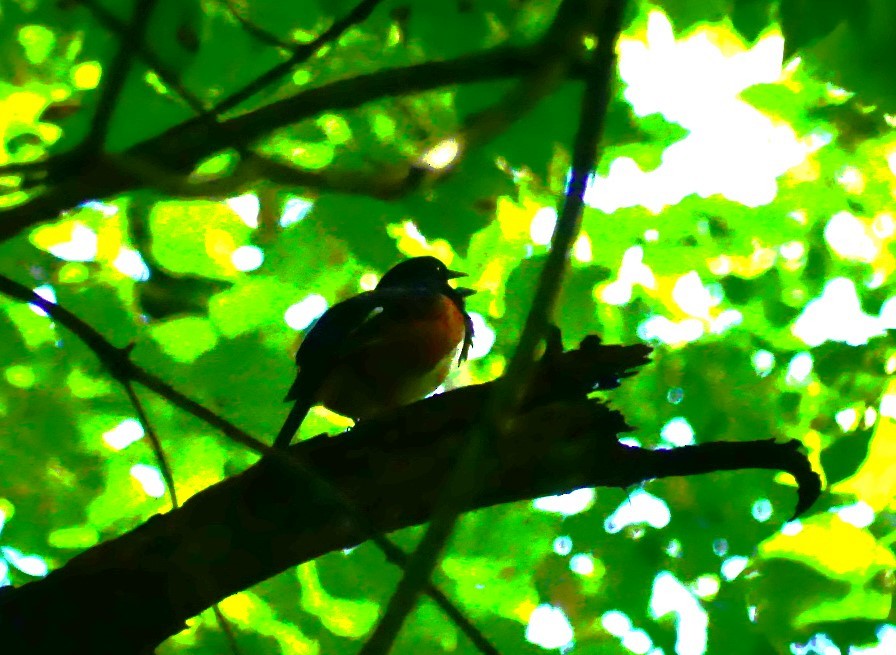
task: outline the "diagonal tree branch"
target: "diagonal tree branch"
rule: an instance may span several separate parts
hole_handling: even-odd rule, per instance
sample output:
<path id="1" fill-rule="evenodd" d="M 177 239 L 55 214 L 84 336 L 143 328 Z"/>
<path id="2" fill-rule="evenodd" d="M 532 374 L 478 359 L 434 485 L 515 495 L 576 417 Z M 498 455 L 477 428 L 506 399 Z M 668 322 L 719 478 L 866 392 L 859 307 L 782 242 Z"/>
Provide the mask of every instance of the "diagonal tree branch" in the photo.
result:
<path id="1" fill-rule="evenodd" d="M 130 48 L 155 72 L 165 85 L 172 89 L 196 114 L 202 114 L 208 111 L 202 100 L 186 87 L 182 83 L 178 74 L 172 70 L 156 55 L 152 49 L 146 47 L 145 41 L 141 39 L 140 41 L 129 43 Z M 100 23 L 108 30 L 115 33 L 124 41 L 128 39 L 128 26 L 120 20 L 104 6 L 96 0 L 76 0 L 83 6 L 89 10 L 96 19 Z"/>
<path id="2" fill-rule="evenodd" d="M 135 411 L 148 439 L 155 458 L 162 473 L 173 509 L 177 509 L 180 505 L 177 496 L 174 478 L 168 459 L 160 440 L 150 421 L 146 411 L 130 380 L 126 379 L 121 381 L 130 402 Z M 231 624 L 221 610 L 218 603 L 213 603 L 212 610 L 216 621 L 227 642 L 229 648 L 232 655 L 242 655 L 238 644 Z"/>
<path id="3" fill-rule="evenodd" d="M 55 156 L 46 161 L 0 167 L 0 175 L 26 167 L 28 171 L 44 172 L 41 182 L 49 185 L 45 192 L 19 205 L 0 210 L 0 242 L 40 222 L 53 220 L 58 213 L 91 199 L 107 197 L 140 187 L 142 178 L 128 173 L 126 169 L 167 169 L 169 176 L 186 175 L 203 159 L 229 147 L 240 149 L 277 128 L 315 116 L 322 112 L 351 109 L 385 97 L 413 94 L 451 85 L 488 81 L 524 75 L 538 67 L 546 52 L 538 44 L 525 47 L 501 46 L 443 61 L 435 61 L 383 70 L 325 84 L 222 122 L 219 128 L 210 129 L 207 116 L 197 116 L 114 157 L 88 162 L 69 156 Z M 360 192 L 372 187 L 374 196 L 395 197 L 415 187 L 417 170 L 412 167 L 404 174 L 398 173 L 388 180 L 370 179 L 351 180 L 344 185 Z M 309 185 L 320 181 L 320 177 L 310 173 L 304 176 Z M 574 63 L 573 69 L 577 76 L 581 76 L 582 68 Z M 128 166 L 121 166 L 122 156 L 129 160 Z M 559 11 L 552 26 L 562 18 Z M 544 42 L 553 28 L 549 27 Z"/>
<path id="4" fill-rule="evenodd" d="M 341 523 L 374 542 L 390 563 L 401 568 L 407 559 L 407 554 L 377 530 L 363 511 L 359 509 L 355 502 L 337 489 L 327 478 L 327 474 L 312 467 L 293 451 L 285 451 L 268 446 L 202 405 L 184 395 L 156 376 L 133 363 L 130 358 L 131 347 L 117 348 L 110 343 L 94 328 L 64 307 L 46 300 L 18 282 L 0 274 L 0 293 L 36 305 L 74 334 L 93 351 L 115 379 L 122 381 L 135 381 L 165 398 L 174 405 L 216 428 L 231 440 L 265 456 L 287 471 L 292 478 L 313 489 L 315 494 L 327 500 Z M 498 651 L 445 594 L 434 585 L 429 585 L 426 592 L 433 600 L 484 655 L 499 655 Z M 200 586 L 207 584 L 200 580 L 195 583 Z"/>
<path id="5" fill-rule="evenodd" d="M 597 163 L 597 155 L 614 77 L 616 42 L 622 27 L 625 0 L 610 0 L 604 12 L 597 10 L 603 3 L 585 0 L 564 3 L 559 14 L 575 25 L 582 24 L 599 34 L 598 43 L 584 89 L 578 129 L 573 148 L 571 181 L 551 242 L 551 249 L 541 275 L 523 331 L 504 376 L 495 388 L 494 394 L 484 410 L 482 421 L 474 427 L 433 512 L 432 519 L 414 553 L 376 629 L 360 651 L 360 655 L 384 655 L 390 651 L 406 618 L 416 605 L 420 593 L 430 579 L 433 571 L 463 509 L 476 494 L 483 476 L 482 462 L 488 450 L 507 431 L 509 419 L 516 411 L 529 385 L 535 362 L 535 352 L 550 323 L 572 246 L 580 228 L 585 187 Z M 583 32 L 570 30 L 568 48 L 581 43 Z"/>
<path id="6" fill-rule="evenodd" d="M 159 76 L 162 81 L 180 95 L 199 116 L 193 122 L 194 128 L 197 123 L 207 125 L 210 119 L 216 122 L 218 114 L 239 104 L 311 57 L 323 47 L 338 38 L 350 27 L 366 19 L 382 0 L 363 0 L 348 15 L 336 21 L 312 42 L 295 46 L 293 56 L 251 83 L 222 101 L 218 106 L 210 110 L 205 107 L 203 102 L 181 83 L 178 75 L 167 67 L 142 41 L 130 44 L 131 51 L 136 52 Z M 63 168 L 73 171 L 88 163 L 77 157 L 77 165 L 71 167 L 72 153 L 64 153 L 40 161 L 16 162 L 0 166 L 0 176 L 40 170 L 57 173 L 54 177 L 62 177 L 58 172 Z M 109 30 L 119 35 L 124 43 L 127 39 L 129 27 L 95 0 L 76 0 L 90 10 L 99 22 Z"/>
<path id="7" fill-rule="evenodd" d="M 367 19 L 376 7 L 383 0 L 362 0 L 354 9 L 341 19 L 334 21 L 332 25 L 309 43 L 295 46 L 292 54 L 288 59 L 274 67 L 248 84 L 242 89 L 233 93 L 216 105 L 213 111 L 220 115 L 241 104 L 309 59 L 322 48 L 326 45 L 335 41 L 349 28 Z"/>
<path id="8" fill-rule="evenodd" d="M 191 497 L 180 509 L 151 519 L 133 531 L 81 553 L 43 579 L 15 589 L 0 588 L 0 631 L 4 636 L 4 654 L 110 655 L 127 652 L 146 652 L 183 627 L 186 620 L 214 602 L 300 563 L 364 541 L 368 535 L 345 523 L 331 497 L 321 496 L 307 477 L 297 477 L 267 457 L 258 464 Z M 586 486 L 625 487 L 651 478 L 700 474 L 716 470 L 766 469 L 788 471 L 799 481 L 801 498 L 816 499 L 820 485 L 797 441 L 776 444 L 773 440 L 706 444 L 654 451 L 620 445 L 615 436 L 628 428 L 620 414 L 583 397 L 589 386 L 615 368 L 617 372 L 637 363 L 646 346 L 583 347 L 562 354 L 552 366 L 538 371 L 535 396 L 511 421 L 507 433 L 495 442 L 483 463 L 489 482 L 470 499 L 463 511 L 568 491 Z M 412 405 L 385 419 L 363 424 L 337 438 L 319 437 L 298 444 L 291 449 L 317 471 L 331 478 L 342 493 L 356 501 L 380 533 L 425 522 L 431 515 L 450 470 L 493 389 L 493 384 L 462 388 Z M 554 391 L 572 380 L 582 385 L 563 400 Z M 612 368 L 599 363 L 603 359 L 616 361 Z"/>
<path id="9" fill-rule="evenodd" d="M 19 189 L 30 189 L 48 183 L 51 172 L 67 171 L 73 173 L 93 166 L 93 162 L 101 152 L 103 142 L 115 108 L 115 104 L 126 80 L 134 53 L 139 56 L 197 113 L 205 113 L 206 109 L 201 101 L 180 83 L 179 79 L 145 45 L 143 36 L 157 0 L 142 0 L 135 10 L 134 18 L 130 27 L 95 0 L 76 0 L 80 4 L 87 8 L 104 27 L 118 35 L 121 45 L 104 84 L 89 134 L 77 148 L 38 161 L 16 162 L 0 166 L 0 176 L 24 174 Z"/>
<path id="10" fill-rule="evenodd" d="M 162 162 L 172 174 L 187 174 L 203 159 L 230 146 L 239 148 L 279 127 L 312 117 L 323 111 L 354 108 L 384 97 L 417 93 L 455 84 L 501 79 L 522 73 L 537 64 L 536 51 L 527 48 L 502 47 L 444 61 L 432 62 L 385 70 L 323 85 L 220 123 L 222 130 L 210 131 L 205 118 L 197 117 L 131 148 L 122 154 L 137 161 Z M 108 197 L 139 187 L 140 181 L 119 168 L 120 157 L 89 162 L 61 155 L 44 162 L 47 191 L 19 205 L 0 210 L 0 241 L 8 239 L 25 229 L 56 218 L 58 213 L 91 199 Z M 41 170 L 37 162 L 28 162 L 28 170 Z M 18 169 L 21 164 L 12 164 L 9 168 Z M 7 170 L 0 167 L 0 176 Z"/>

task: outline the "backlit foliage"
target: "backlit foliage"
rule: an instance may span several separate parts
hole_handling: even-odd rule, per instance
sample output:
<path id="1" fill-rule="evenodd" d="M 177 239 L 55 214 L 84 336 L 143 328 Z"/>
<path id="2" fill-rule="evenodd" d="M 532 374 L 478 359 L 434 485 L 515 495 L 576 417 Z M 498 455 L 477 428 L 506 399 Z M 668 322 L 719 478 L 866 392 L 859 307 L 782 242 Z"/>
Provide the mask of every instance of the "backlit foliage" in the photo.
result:
<path id="1" fill-rule="evenodd" d="M 594 332 L 608 342 L 655 344 L 654 362 L 608 398 L 638 430 L 626 438 L 649 448 L 770 437 L 801 440 L 830 492 L 801 521 L 783 526 L 795 500 L 791 480 L 754 471 L 660 480 L 634 490 L 599 489 L 465 514 L 435 579 L 504 653 L 567 652 L 596 653 L 821 653 L 826 645 L 866 647 L 856 653 L 892 652 L 894 455 L 896 440 L 896 347 L 888 331 L 896 327 L 896 138 L 892 130 L 893 3 L 867 0 L 851 13 L 801 0 L 673 1 L 633 5 L 620 43 L 617 88 L 611 103 L 599 173 L 589 188 L 583 228 L 573 252 L 557 318 L 569 345 Z M 141 183 L 38 214 L 0 244 L 0 271 L 79 314 L 118 347 L 133 343 L 135 361 L 262 439 L 272 438 L 287 409 L 280 401 L 292 380 L 295 339 L 329 304 L 374 285 L 378 276 L 400 258 L 430 253 L 468 274 L 477 336 L 470 360 L 448 382 L 453 387 L 499 376 L 520 333 L 565 187 L 581 83 L 568 79 L 500 134 L 469 146 L 457 137 L 467 117 L 499 99 L 509 83 L 501 78 L 408 93 L 399 88 L 359 107 L 328 106 L 301 121 L 252 128 L 254 152 L 309 175 L 313 183 L 284 183 L 262 173 L 228 187 L 247 146 L 214 148 L 186 171 L 126 153 L 196 114 L 192 105 L 214 108 L 353 8 L 347 1 L 161 0 L 152 14 L 112 112 L 104 149 Z M 87 348 L 36 309 L 0 296 L 0 528 L 0 583 L 21 584 L 170 507 L 161 473 L 126 396 Z M 115 69 L 120 40 L 113 24 L 130 21 L 131 2 L 11 0 L 0 6 L 0 166 L 72 152 L 90 134 L 104 84 Z M 231 118 L 337 80 L 539 38 L 560 2 L 492 0 L 480 2 L 386 2 L 335 42 L 222 114 Z M 247 653 L 355 653 L 399 576 L 369 543 L 300 566 L 221 603 Z M 170 458 L 181 501 L 252 463 L 256 457 L 146 391 L 138 391 Z M 401 653 L 474 652 L 457 630 L 425 599 L 407 623 L 395 650 Z M 163 653 L 221 653 L 225 642 L 209 612 L 164 645 Z M 14 170 L 0 172 L 0 222 L 46 189 Z M 337 432 L 351 423 L 318 407 L 302 433 Z M 408 161 L 445 174 L 420 188 L 400 187 Z M 418 528 L 394 536 L 410 548 Z"/>

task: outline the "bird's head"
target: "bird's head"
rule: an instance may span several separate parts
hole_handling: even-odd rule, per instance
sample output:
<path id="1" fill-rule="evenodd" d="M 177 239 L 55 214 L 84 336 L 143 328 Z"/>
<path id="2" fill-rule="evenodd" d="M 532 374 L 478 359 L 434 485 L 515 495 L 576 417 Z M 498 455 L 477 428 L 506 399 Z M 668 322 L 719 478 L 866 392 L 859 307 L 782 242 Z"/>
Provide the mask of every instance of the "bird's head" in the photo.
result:
<path id="1" fill-rule="evenodd" d="M 438 258 L 430 256 L 422 256 L 405 260 L 396 265 L 387 272 L 378 283 L 377 288 L 415 287 L 439 292 L 451 296 L 458 296 L 462 299 L 476 292 L 472 290 L 463 288 L 455 289 L 448 284 L 450 280 L 465 276 L 467 274 L 451 270 Z"/>

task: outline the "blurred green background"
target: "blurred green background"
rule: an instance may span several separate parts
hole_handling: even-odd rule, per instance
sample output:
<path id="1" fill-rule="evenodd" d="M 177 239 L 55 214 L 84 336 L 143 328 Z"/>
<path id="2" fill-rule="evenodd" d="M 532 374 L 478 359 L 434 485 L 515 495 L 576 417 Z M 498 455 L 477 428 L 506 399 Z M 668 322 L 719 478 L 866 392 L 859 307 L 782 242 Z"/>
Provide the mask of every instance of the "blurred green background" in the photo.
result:
<path id="1" fill-rule="evenodd" d="M 719 440 L 800 439 L 828 489 L 809 515 L 785 525 L 796 498 L 791 478 L 750 471 L 655 481 L 629 491 L 599 488 L 466 514 L 435 579 L 504 653 L 859 654 L 896 652 L 893 594 L 896 467 L 896 342 L 896 236 L 896 88 L 892 84 L 896 7 L 882 0 L 840 4 L 802 0 L 670 1 L 630 5 L 598 174 L 592 183 L 557 318 L 568 346 L 594 332 L 609 342 L 654 344 L 654 362 L 607 398 L 638 430 L 625 438 L 650 449 Z M 223 200 L 175 197 L 153 189 L 91 200 L 0 243 L 0 271 L 77 313 L 118 346 L 134 343 L 134 361 L 260 438 L 271 439 L 288 408 L 280 402 L 293 377 L 295 340 L 328 305 L 376 284 L 379 275 L 402 258 L 430 253 L 468 274 L 477 336 L 471 359 L 448 381 L 449 388 L 498 377 L 519 335 L 564 191 L 581 84 L 570 80 L 497 139 L 460 154 L 449 176 L 392 201 L 257 182 Z M 0 296 L 0 584 L 23 584 L 170 506 L 159 468 L 124 392 L 84 345 L 33 307 Z M 83 5 L 46 0 L 0 2 L 0 166 L 69 150 L 84 138 L 119 40 Z M 229 115 L 234 115 L 335 79 L 537 38 L 557 10 L 555 0 L 419 1 L 385 2 L 362 24 Z M 366 544 L 297 567 L 221 603 L 247 653 L 355 653 L 400 575 Z M 212 104 L 285 58 L 284 52 L 249 33 L 247 21 L 287 42 L 306 42 L 352 8 L 350 2 L 162 0 L 149 24 L 146 45 L 201 99 Z M 386 170 L 452 138 L 465 116 L 492 103 L 509 87 L 503 80 L 374 101 L 352 111 L 329 111 L 264 136 L 257 150 L 307 170 L 347 176 Z M 256 461 L 250 453 L 145 390 L 139 391 L 172 464 L 181 501 Z M 190 108 L 144 62 L 136 62 L 127 78 L 110 125 L 106 150 L 117 153 L 191 117 Z M 472 645 L 425 599 L 402 631 L 395 653 L 472 653 Z M 223 653 L 227 646 L 210 612 L 163 646 L 165 655 Z M 33 195 L 17 175 L 0 175 L 0 216 Z M 351 422 L 317 408 L 302 434 L 337 433 Z M 207 159 L 192 177 L 209 180 L 233 166 L 233 151 Z M 124 20 L 132 4 L 92 2 Z M 421 531 L 409 528 L 394 537 L 411 548 Z"/>

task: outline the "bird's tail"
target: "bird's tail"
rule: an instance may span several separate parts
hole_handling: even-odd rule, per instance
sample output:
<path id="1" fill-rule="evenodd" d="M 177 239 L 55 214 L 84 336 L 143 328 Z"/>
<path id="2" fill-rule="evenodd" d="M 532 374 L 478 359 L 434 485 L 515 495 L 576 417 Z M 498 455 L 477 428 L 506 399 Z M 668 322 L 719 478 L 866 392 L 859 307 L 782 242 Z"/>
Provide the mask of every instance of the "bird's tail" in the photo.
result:
<path id="1" fill-rule="evenodd" d="M 273 443 L 273 448 L 283 449 L 288 448 L 292 440 L 308 413 L 313 404 L 304 399 L 298 398 L 291 408 Z"/>

